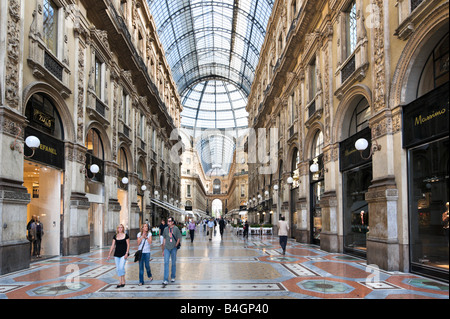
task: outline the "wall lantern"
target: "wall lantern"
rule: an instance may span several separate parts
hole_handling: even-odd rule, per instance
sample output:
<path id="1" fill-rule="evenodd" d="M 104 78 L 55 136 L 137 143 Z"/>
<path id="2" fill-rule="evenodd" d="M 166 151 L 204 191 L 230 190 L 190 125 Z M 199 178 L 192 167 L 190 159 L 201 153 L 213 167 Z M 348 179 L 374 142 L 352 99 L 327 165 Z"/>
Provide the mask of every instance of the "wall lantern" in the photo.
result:
<path id="1" fill-rule="evenodd" d="M 146 191 L 147 188 L 146 185 L 142 185 L 141 188 L 142 191 Z"/>
<path id="2" fill-rule="evenodd" d="M 100 170 L 98 165 L 94 164 L 92 164 L 89 169 L 89 171 L 93 174 L 92 178 L 89 178 L 87 174 L 86 168 L 82 167 L 84 168 L 80 169 L 80 173 L 84 173 L 85 174 L 85 178 L 90 179 L 88 180 L 92 180 L 96 177 L 95 176 L 99 171 Z"/>
<path id="3" fill-rule="evenodd" d="M 294 183 L 293 182 L 293 178 L 292 177 L 288 177 L 287 179 L 287 183 L 290 184 Z"/>
<path id="4" fill-rule="evenodd" d="M 25 143 L 31 150 L 32 148 L 32 154 L 28 156 L 24 154 L 24 158 L 30 158 L 34 155 L 35 151 L 40 145 L 40 139 L 35 136 L 29 136 L 25 139 Z M 18 137 L 21 133 L 22 130 L 19 126 L 19 131 L 15 138 L 14 143 L 13 141 L 10 145 L 10 149 L 14 151 L 15 150 L 16 150 L 20 153 L 24 153 L 23 148 L 20 144 L 17 143 L 17 139 Z"/>
<path id="5" fill-rule="evenodd" d="M 381 150 L 381 146 L 378 144 L 376 140 L 375 139 L 375 144 L 372 144 L 371 147 L 369 156 L 367 158 L 362 155 L 362 152 L 368 148 L 369 143 L 366 139 L 362 138 L 359 138 L 355 143 L 355 147 L 360 153 L 361 158 L 368 161 L 375 151 L 377 151 Z"/>

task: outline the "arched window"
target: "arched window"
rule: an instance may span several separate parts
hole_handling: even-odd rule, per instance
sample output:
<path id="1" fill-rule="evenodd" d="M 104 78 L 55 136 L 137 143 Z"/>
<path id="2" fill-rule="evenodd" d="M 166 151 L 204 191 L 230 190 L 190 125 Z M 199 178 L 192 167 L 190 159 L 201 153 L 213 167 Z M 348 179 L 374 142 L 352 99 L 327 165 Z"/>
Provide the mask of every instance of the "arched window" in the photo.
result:
<path id="1" fill-rule="evenodd" d="M 92 128 L 88 132 L 86 138 L 85 145 L 87 149 L 86 158 L 86 164 L 85 168 L 88 176 L 92 181 L 103 182 L 104 178 L 103 171 L 104 173 L 104 150 L 102 141 L 99 133 L 96 129 Z M 90 167 L 94 164 L 99 165 L 99 171 L 94 177 L 90 171 Z"/>
<path id="2" fill-rule="evenodd" d="M 213 194 L 220 194 L 221 190 L 221 183 L 219 179 L 215 179 L 213 182 Z"/>
<path id="3" fill-rule="evenodd" d="M 369 126 L 369 119 L 371 115 L 371 112 L 369 104 L 367 100 L 363 97 L 360 100 L 357 104 L 353 112 L 350 123 L 349 130 L 349 135 L 347 136 L 351 136 L 356 133 L 361 131 Z"/>
<path id="4" fill-rule="evenodd" d="M 90 129 L 87 135 L 85 145 L 89 153 L 97 158 L 101 160 L 104 160 L 104 151 L 103 144 L 98 131 L 95 129 Z"/>
<path id="5" fill-rule="evenodd" d="M 319 156 L 319 155 L 323 153 L 323 133 L 322 131 L 318 131 L 315 135 L 312 146 L 312 152 L 311 154 L 313 159 Z"/>
<path id="6" fill-rule="evenodd" d="M 36 93 L 31 97 L 27 103 L 25 115 L 30 122 L 30 126 L 35 128 L 52 136 L 60 140 L 64 140 L 64 136 L 63 131 L 62 122 L 58 112 L 51 99 L 46 94 L 42 93 Z"/>
<path id="7" fill-rule="evenodd" d="M 128 172 L 128 163 L 126 154 L 124 148 L 120 148 L 118 158 L 119 169 L 125 172 Z"/>
<path id="8" fill-rule="evenodd" d="M 417 91 L 417 98 L 418 98 L 438 87 L 448 82 L 449 80 L 449 34 L 447 33 L 434 49 L 428 58 L 426 63 L 423 69 L 420 77 L 419 84 Z"/>

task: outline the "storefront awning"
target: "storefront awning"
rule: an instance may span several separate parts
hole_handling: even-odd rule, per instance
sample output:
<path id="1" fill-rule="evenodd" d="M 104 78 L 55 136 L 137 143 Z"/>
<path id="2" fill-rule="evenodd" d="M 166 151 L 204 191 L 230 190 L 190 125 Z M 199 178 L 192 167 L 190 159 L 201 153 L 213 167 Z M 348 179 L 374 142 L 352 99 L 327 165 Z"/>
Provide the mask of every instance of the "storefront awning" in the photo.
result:
<path id="1" fill-rule="evenodd" d="M 186 211 L 182 210 L 179 208 L 169 203 L 165 202 L 155 199 L 151 198 L 151 202 L 159 206 L 164 209 L 168 210 L 172 212 L 177 213 L 184 215 L 186 215 Z"/>

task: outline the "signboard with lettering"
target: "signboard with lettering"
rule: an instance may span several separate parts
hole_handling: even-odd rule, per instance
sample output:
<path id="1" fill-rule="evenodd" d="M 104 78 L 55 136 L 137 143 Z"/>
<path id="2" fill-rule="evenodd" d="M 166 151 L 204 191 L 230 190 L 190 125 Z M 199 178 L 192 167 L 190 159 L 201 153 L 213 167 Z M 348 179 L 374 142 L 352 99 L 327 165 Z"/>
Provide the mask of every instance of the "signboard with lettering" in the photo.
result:
<path id="1" fill-rule="evenodd" d="M 370 128 L 366 128 L 348 138 L 340 143 L 340 171 L 342 171 L 356 167 L 364 164 L 371 161 L 371 159 L 365 160 L 361 157 L 360 153 L 355 147 L 355 142 L 361 138 L 365 138 L 369 143 L 369 145 L 365 151 L 363 151 L 363 156 L 367 158 L 370 154 L 371 140 L 371 132 Z"/>
<path id="2" fill-rule="evenodd" d="M 432 91 L 417 99 L 408 105 L 403 107 L 403 147 L 408 148 L 423 143 L 425 143 L 434 139 L 445 136 L 449 134 L 449 92 L 448 85 L 446 84 Z"/>
<path id="3" fill-rule="evenodd" d="M 38 137 L 41 143 L 39 147 L 35 151 L 35 153 L 31 159 L 57 168 L 64 169 L 64 142 L 42 132 L 28 125 L 25 130 L 25 138 L 31 135 Z M 24 152 L 28 157 L 33 151 L 24 144 Z"/>

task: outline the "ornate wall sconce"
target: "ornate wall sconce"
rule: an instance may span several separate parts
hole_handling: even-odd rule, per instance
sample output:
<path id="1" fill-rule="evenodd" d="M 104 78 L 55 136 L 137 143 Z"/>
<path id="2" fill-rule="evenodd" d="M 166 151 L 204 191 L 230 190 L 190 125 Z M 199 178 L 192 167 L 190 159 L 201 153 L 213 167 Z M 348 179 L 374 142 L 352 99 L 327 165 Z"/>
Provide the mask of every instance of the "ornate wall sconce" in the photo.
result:
<path id="1" fill-rule="evenodd" d="M 364 157 L 362 154 L 363 151 L 366 150 L 369 144 L 369 143 L 366 139 L 362 138 L 359 138 L 355 143 L 355 147 L 360 153 L 362 159 L 367 160 L 372 156 L 375 151 L 379 151 L 381 150 L 381 146 L 378 144 L 376 140 L 374 140 L 375 144 L 372 143 L 370 150 L 370 153 L 368 157 Z"/>
<path id="2" fill-rule="evenodd" d="M 29 136 L 25 139 L 25 143 L 31 150 L 32 148 L 32 154 L 28 156 L 25 155 L 21 144 L 17 143 L 17 139 L 20 134 L 21 134 L 22 130 L 20 127 L 18 127 L 19 131 L 15 138 L 14 142 L 10 143 L 10 148 L 12 151 L 16 150 L 20 153 L 24 153 L 24 158 L 30 158 L 34 156 L 35 151 L 40 145 L 40 139 L 35 136 Z"/>

